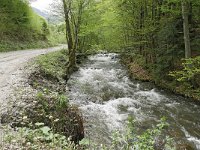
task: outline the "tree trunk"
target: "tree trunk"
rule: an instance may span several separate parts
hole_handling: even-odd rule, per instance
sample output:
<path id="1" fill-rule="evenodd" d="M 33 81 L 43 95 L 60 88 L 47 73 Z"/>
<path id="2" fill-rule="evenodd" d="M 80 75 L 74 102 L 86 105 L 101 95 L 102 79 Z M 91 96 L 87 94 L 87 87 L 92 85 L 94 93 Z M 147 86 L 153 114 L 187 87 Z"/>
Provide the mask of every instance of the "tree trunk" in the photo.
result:
<path id="1" fill-rule="evenodd" d="M 75 32 L 76 41 L 75 39 L 76 43 L 75 41 L 76 49 L 78 48 L 79 38 L 78 34 L 80 31 L 80 27 L 82 19 L 83 4 L 85 2 L 81 1 L 78 8 L 78 18 Z"/>
<path id="2" fill-rule="evenodd" d="M 70 23 L 70 19 L 69 17 L 71 6 L 71 1 L 68 1 L 68 5 L 66 1 L 67 0 L 63 0 L 63 4 L 65 16 L 66 30 L 66 37 L 68 45 L 68 50 L 69 52 L 68 57 L 69 55 L 69 60 L 68 65 L 66 69 L 66 75 L 65 79 L 68 80 L 70 75 L 76 68 L 76 50 L 74 46 L 73 38 L 72 33 L 73 35 Z"/>
<path id="3" fill-rule="evenodd" d="M 190 43 L 189 28 L 189 20 L 188 22 L 189 13 L 188 2 L 187 2 L 184 0 L 182 0 L 182 9 L 183 25 L 184 38 L 185 48 L 185 58 L 190 58 L 191 56 L 191 48 Z"/>

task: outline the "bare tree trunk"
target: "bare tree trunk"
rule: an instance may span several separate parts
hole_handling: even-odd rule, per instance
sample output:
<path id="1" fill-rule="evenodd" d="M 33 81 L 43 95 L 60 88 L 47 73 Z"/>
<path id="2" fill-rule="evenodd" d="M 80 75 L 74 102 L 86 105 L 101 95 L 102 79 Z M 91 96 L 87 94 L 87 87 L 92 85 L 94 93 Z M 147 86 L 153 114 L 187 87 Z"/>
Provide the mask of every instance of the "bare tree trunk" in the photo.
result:
<path id="1" fill-rule="evenodd" d="M 187 2 L 184 0 L 182 0 L 182 8 L 183 24 L 184 39 L 185 47 L 185 58 L 190 58 L 191 56 L 191 48 L 190 43 L 189 28 L 189 20 L 188 22 L 189 13 L 188 2 Z"/>

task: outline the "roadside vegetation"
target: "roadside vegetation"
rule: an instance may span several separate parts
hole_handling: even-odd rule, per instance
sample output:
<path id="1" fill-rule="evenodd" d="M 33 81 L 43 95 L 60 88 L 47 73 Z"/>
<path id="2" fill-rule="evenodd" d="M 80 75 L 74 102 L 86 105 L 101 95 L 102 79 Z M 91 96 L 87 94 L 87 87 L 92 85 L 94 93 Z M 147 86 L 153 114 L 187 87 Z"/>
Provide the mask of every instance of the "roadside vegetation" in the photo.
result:
<path id="1" fill-rule="evenodd" d="M 42 48 L 47 47 L 54 46 L 61 43 L 64 43 L 64 33 L 63 35 L 64 30 L 60 31 L 56 29 L 60 27 L 54 27 L 54 25 L 49 25 L 45 19 L 34 12 L 27 1 L 16 0 L 12 0 L 8 2 L 7 0 L 3 0 L 1 1 L 0 10 L 0 52 L 4 52 L 14 50 L 26 49 L 35 48 Z M 57 38 L 52 38 L 55 37 Z"/>
<path id="2" fill-rule="evenodd" d="M 114 150 L 118 149 L 129 150 L 133 149 L 140 150 L 149 150 L 160 149 L 175 150 L 174 143 L 173 139 L 165 135 L 165 131 L 168 125 L 163 117 L 160 121 L 161 122 L 151 129 L 149 129 L 140 134 L 136 133 L 135 127 L 135 123 L 132 117 L 128 117 L 127 126 L 125 133 L 121 133 L 116 131 L 110 136 L 111 140 L 111 144 L 98 143 L 94 143 L 89 140 L 85 138 L 80 141 L 78 145 L 72 142 L 70 137 L 67 137 L 57 133 L 48 126 L 44 126 L 44 123 L 35 123 L 35 128 L 29 127 L 21 127 L 17 128 L 17 131 L 12 133 L 8 130 L 3 138 L 4 140 L 2 145 L 4 149 L 7 148 L 7 149 L 11 148 L 16 149 L 22 148 L 35 149 L 42 149 L 49 150 L 53 149 L 70 150 L 94 150 L 98 149 L 105 150 Z"/>
<path id="3" fill-rule="evenodd" d="M 25 101 L 26 105 L 23 109 L 17 108 L 14 111 L 12 108 L 6 112 L 1 122 L 5 124 L 11 124 L 11 126 L 17 129 L 16 135 L 12 137 L 12 133 L 8 133 L 5 138 L 5 145 L 8 144 L 6 147 L 10 148 L 15 145 L 19 148 L 26 147 L 33 149 L 53 149 L 59 148 L 66 149 L 76 147 L 75 143 L 77 144 L 80 140 L 84 138 L 83 120 L 81 114 L 76 106 L 68 104 L 69 102 L 66 91 L 66 81 L 64 80 L 66 61 L 67 63 L 68 59 L 65 54 L 67 50 L 61 50 L 63 51 L 48 53 L 50 54 L 39 56 L 34 62 L 34 67 L 31 74 L 29 76 L 28 82 L 32 89 L 33 89 L 31 97 L 21 95 L 21 101 Z M 13 107 L 17 107 L 15 103 L 14 102 Z"/>
<path id="4" fill-rule="evenodd" d="M 77 143 L 84 137 L 83 120 L 81 115 L 77 107 L 77 106 L 70 105 L 68 100 L 66 88 L 66 83 L 64 79 L 66 70 L 65 68 L 67 60 L 68 59 L 65 54 L 67 50 L 63 50 L 59 52 L 55 52 L 39 57 L 36 61 L 36 67 L 35 71 L 31 74 L 29 79 L 30 83 L 29 84 L 38 91 L 36 98 L 38 102 L 33 110 L 33 111 L 37 111 L 33 114 L 28 111 L 28 118 L 30 118 L 32 123 L 41 122 L 50 127 L 56 133 L 62 134 L 67 137 L 71 137 L 71 140 Z"/>

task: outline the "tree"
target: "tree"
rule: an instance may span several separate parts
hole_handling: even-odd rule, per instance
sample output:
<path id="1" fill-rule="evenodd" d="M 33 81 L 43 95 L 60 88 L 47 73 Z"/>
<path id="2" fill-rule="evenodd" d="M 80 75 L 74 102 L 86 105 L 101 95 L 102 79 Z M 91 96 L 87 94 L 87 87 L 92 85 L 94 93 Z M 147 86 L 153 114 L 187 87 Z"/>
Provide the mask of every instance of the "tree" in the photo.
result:
<path id="1" fill-rule="evenodd" d="M 63 4 L 64 15 L 65 19 L 66 27 L 66 37 L 68 45 L 68 49 L 69 53 L 68 52 L 69 60 L 68 65 L 66 71 L 66 80 L 68 80 L 72 72 L 77 69 L 76 60 L 76 52 L 78 48 L 79 38 L 80 27 L 81 23 L 82 15 L 84 9 L 87 4 L 87 1 L 81 0 L 76 1 L 76 2 L 72 0 L 62 0 Z"/>
<path id="2" fill-rule="evenodd" d="M 70 22 L 70 14 L 72 2 L 71 0 L 62 0 L 63 2 L 64 12 L 65 16 L 66 30 L 66 37 L 68 45 L 69 56 L 69 60 L 66 72 L 66 81 L 69 77 L 69 76 L 72 72 L 76 66 L 76 62 L 75 49 L 73 41 L 72 28 Z"/>
<path id="3" fill-rule="evenodd" d="M 191 48 L 190 43 L 189 28 L 188 18 L 189 14 L 189 9 L 188 2 L 186 0 L 182 0 L 182 9 L 183 25 L 184 38 L 185 48 L 185 58 L 190 58 L 191 56 Z"/>

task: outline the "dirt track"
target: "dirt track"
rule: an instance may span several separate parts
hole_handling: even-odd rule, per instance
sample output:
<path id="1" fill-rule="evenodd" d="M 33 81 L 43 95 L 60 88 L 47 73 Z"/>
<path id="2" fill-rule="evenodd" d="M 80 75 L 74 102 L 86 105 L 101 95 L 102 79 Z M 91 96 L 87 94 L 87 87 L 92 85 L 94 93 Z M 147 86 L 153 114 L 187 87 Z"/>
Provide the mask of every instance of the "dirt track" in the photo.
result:
<path id="1" fill-rule="evenodd" d="M 11 98 L 12 96 L 13 98 L 13 91 L 17 86 L 16 87 L 17 83 L 19 85 L 22 80 L 23 76 L 24 68 L 29 61 L 33 58 L 39 55 L 40 55 L 55 51 L 60 50 L 67 47 L 64 45 L 61 46 L 55 47 L 52 48 L 28 50 L 16 51 L 4 53 L 0 53 L 0 116 L 9 106 L 9 102 Z"/>

